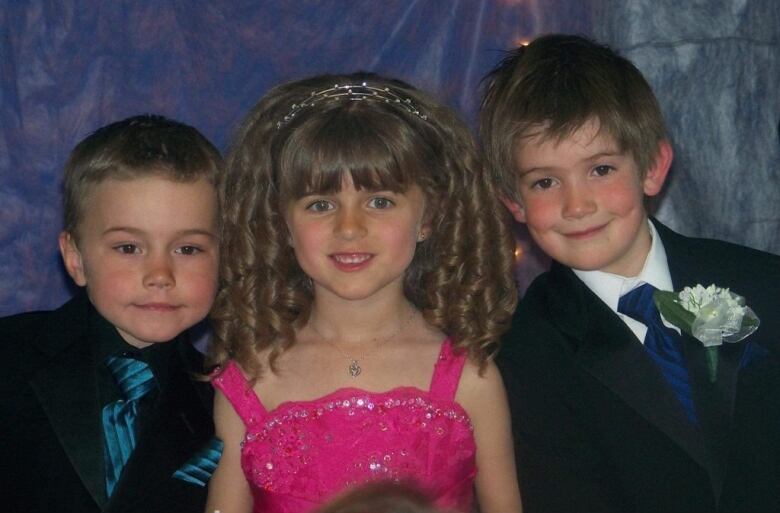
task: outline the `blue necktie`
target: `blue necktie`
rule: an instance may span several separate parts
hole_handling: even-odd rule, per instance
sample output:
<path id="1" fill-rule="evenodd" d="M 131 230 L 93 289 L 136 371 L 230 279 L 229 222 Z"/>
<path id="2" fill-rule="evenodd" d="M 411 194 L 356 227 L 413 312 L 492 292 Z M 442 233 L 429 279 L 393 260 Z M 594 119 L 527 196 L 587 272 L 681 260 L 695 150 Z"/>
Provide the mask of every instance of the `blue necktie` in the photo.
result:
<path id="1" fill-rule="evenodd" d="M 147 363 L 128 357 L 108 357 L 106 364 L 114 376 L 124 398 L 110 403 L 103 408 L 102 416 L 105 442 L 104 453 L 106 472 L 106 491 L 110 498 L 118 481 L 123 468 L 135 447 L 135 425 L 138 412 L 140 399 L 157 386 L 152 372 Z"/>
<path id="2" fill-rule="evenodd" d="M 682 351 L 682 337 L 674 330 L 665 326 L 653 300 L 653 292 L 657 289 L 649 284 L 644 284 L 625 294 L 619 299 L 618 312 L 628 316 L 646 325 L 647 331 L 644 342 L 644 346 L 648 353 L 659 367 L 668 383 L 669 383 L 691 422 L 697 424 L 698 422 L 692 397 L 690 380 Z"/>
<path id="3" fill-rule="evenodd" d="M 179 469 L 174 473 L 172 477 L 186 481 L 201 487 L 205 486 L 216 469 L 220 459 L 224 444 L 220 439 L 214 437 L 197 453 L 191 458 Z"/>

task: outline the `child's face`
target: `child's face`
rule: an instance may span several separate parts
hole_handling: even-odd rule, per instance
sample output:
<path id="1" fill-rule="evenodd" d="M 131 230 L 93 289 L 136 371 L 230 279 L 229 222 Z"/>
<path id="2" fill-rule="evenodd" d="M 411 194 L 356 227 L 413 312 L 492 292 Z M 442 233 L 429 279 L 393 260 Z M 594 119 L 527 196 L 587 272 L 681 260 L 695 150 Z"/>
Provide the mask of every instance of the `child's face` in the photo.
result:
<path id="1" fill-rule="evenodd" d="M 212 304 L 217 286 L 218 248 L 216 217 L 216 198 L 213 186 L 203 179 L 190 183 L 180 183 L 157 177 L 146 177 L 124 181 L 107 180 L 95 186 L 86 200 L 83 219 L 79 226 L 80 239 L 77 246 L 71 235 L 64 232 L 60 237 L 60 247 L 67 270 L 77 284 L 86 287 L 90 299 L 98 311 L 113 324 L 128 343 L 137 347 L 170 340 L 205 317 Z"/>
<path id="2" fill-rule="evenodd" d="M 611 136 L 600 132 L 597 122 L 589 122 L 564 140 L 542 140 L 537 136 L 522 140 L 516 150 L 520 204 L 509 201 L 504 202 L 518 221 L 526 224 L 534 240 L 550 257 L 567 266 L 581 270 L 599 270 L 625 276 L 635 276 L 640 272 L 650 248 L 651 240 L 643 201 L 644 195 L 652 196 L 660 191 L 671 161 L 671 150 L 667 142 L 661 144 L 657 161 L 643 179 L 632 156 L 621 152 Z"/>
<path id="3" fill-rule="evenodd" d="M 343 182 L 341 190 L 331 194 L 314 194 L 290 202 L 286 212 L 286 219 L 297 260 L 302 269 L 313 281 L 317 298 L 339 298 L 345 300 L 362 300 L 384 294 L 403 294 L 403 277 L 414 256 L 416 245 L 421 236 L 427 236 L 429 229 L 423 220 L 425 205 L 424 196 L 419 187 L 413 186 L 403 193 L 383 191 L 356 190 L 348 175 Z"/>

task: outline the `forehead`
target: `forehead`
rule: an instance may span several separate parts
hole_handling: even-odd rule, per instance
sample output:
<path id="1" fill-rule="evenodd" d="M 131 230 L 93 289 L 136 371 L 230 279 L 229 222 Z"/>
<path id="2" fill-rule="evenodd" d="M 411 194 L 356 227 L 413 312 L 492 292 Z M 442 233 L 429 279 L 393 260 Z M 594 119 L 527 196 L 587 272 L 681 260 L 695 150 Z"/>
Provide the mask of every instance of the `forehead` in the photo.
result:
<path id="1" fill-rule="evenodd" d="M 526 131 L 525 135 L 518 137 L 515 146 L 514 159 L 521 173 L 533 169 L 571 165 L 577 162 L 590 160 L 608 156 L 619 157 L 625 157 L 626 153 L 620 147 L 616 139 L 607 131 L 602 129 L 597 120 L 590 120 L 583 125 L 562 134 L 554 134 L 549 132 L 544 125 Z"/>
<path id="2" fill-rule="evenodd" d="M 215 225 L 217 212 L 217 201 L 214 186 L 204 178 L 189 182 L 180 182 L 154 176 L 148 176 L 129 180 L 108 179 L 92 186 L 84 203 L 81 223 L 82 227 L 103 228 L 121 226 L 133 227 L 145 231 L 154 231 L 165 232 L 192 229 L 205 229 L 212 230 Z"/>

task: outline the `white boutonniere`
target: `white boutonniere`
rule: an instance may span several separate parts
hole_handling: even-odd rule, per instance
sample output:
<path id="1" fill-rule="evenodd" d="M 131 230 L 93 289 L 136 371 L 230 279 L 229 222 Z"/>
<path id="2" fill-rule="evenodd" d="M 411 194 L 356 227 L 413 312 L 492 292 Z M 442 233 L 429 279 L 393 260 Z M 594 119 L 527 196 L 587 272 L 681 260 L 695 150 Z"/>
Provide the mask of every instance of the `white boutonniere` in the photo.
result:
<path id="1" fill-rule="evenodd" d="M 732 343 L 739 342 L 751 334 L 758 328 L 760 321 L 751 308 L 745 305 L 745 299 L 727 289 L 711 285 L 707 287 L 698 284 L 694 287 L 685 287 L 681 292 L 655 291 L 654 300 L 659 311 L 665 320 L 700 341 L 707 349 L 710 382 L 715 380 L 717 365 L 717 347 L 724 342 Z"/>

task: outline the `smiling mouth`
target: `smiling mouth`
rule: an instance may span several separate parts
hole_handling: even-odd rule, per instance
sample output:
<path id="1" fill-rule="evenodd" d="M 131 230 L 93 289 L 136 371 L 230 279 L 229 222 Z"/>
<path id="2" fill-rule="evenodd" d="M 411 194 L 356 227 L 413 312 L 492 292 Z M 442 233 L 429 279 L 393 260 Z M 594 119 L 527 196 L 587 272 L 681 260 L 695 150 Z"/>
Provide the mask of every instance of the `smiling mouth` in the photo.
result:
<path id="1" fill-rule="evenodd" d="M 330 257 L 339 264 L 354 265 L 363 263 L 371 259 L 373 255 L 366 253 L 352 253 L 348 254 L 334 254 Z"/>
<path id="2" fill-rule="evenodd" d="M 607 223 L 579 231 L 566 233 L 565 235 L 567 238 L 578 239 L 586 239 L 594 235 L 599 232 L 607 226 Z"/>
<path id="3" fill-rule="evenodd" d="M 335 254 L 331 254 L 330 257 L 338 270 L 346 272 L 351 272 L 360 270 L 368 266 L 374 255 L 369 253 L 339 253 Z"/>

